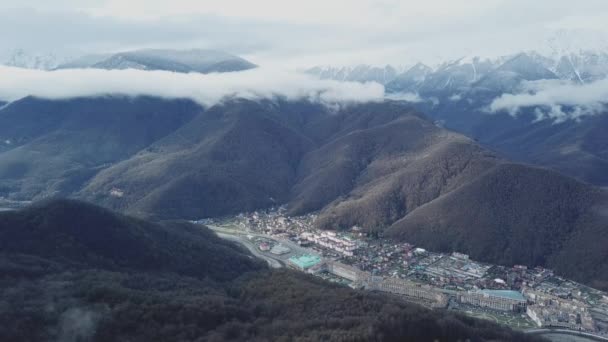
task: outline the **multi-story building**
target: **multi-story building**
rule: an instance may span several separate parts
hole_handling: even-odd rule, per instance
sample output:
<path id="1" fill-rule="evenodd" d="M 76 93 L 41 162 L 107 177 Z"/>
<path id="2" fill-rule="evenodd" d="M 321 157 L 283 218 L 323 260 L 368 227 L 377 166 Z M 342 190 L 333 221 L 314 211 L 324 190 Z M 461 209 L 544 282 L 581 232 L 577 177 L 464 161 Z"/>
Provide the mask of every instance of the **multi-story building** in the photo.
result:
<path id="1" fill-rule="evenodd" d="M 458 301 L 463 304 L 465 304 L 502 311 L 525 312 L 527 303 L 527 301 L 523 295 L 518 291 L 504 290 L 482 290 L 478 291 L 474 291 L 464 292 L 457 295 Z"/>
<path id="2" fill-rule="evenodd" d="M 556 327 L 572 329 L 582 329 L 586 331 L 592 332 L 596 331 L 596 325 L 592 316 L 589 311 L 589 306 L 581 301 L 575 299 L 571 300 L 562 298 L 548 293 L 526 289 L 524 294 L 534 303 L 527 308 L 527 315 L 540 327 Z"/>
<path id="3" fill-rule="evenodd" d="M 338 236 L 335 232 L 328 231 L 324 231 L 320 233 L 314 233 L 306 232 L 301 235 L 301 239 L 304 239 L 315 243 L 319 245 L 336 251 L 344 255 L 349 256 L 353 256 L 355 251 L 358 247 L 357 243 L 349 238 L 345 237 Z"/>
<path id="4" fill-rule="evenodd" d="M 440 307 L 447 305 L 447 296 L 444 294 L 435 290 L 427 285 L 421 285 L 397 278 L 385 278 L 374 276 L 372 276 L 367 283 L 367 289 L 391 293 L 408 297 L 417 300 L 419 300 L 431 303 L 431 306 Z"/>

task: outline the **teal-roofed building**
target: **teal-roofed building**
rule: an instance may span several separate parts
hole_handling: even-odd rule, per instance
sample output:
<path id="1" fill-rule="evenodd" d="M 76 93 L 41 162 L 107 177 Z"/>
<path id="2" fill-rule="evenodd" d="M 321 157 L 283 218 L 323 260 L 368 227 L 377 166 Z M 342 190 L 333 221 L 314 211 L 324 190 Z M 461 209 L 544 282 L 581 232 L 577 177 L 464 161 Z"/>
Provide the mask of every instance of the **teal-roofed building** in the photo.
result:
<path id="1" fill-rule="evenodd" d="M 305 271 L 321 262 L 321 258 L 316 255 L 312 255 L 307 254 L 303 255 L 290 257 L 288 261 L 288 265 L 292 267 L 301 271 Z"/>
<path id="2" fill-rule="evenodd" d="M 488 294 L 490 296 L 499 297 L 516 301 L 521 301 L 525 303 L 526 299 L 523 295 L 523 294 L 517 291 L 509 290 L 481 290 L 480 292 Z"/>

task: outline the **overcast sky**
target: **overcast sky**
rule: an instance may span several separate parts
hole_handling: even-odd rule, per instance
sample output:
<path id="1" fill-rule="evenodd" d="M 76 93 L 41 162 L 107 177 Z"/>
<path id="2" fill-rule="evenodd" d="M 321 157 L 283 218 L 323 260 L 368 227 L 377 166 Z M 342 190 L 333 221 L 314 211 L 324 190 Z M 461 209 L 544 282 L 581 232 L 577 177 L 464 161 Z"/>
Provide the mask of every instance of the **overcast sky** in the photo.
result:
<path id="1" fill-rule="evenodd" d="M 258 64 L 303 67 L 321 64 L 385 64 L 408 65 L 417 61 L 436 62 L 468 55 L 498 56 L 524 49 L 547 48 L 546 40 L 558 33 L 567 33 L 566 44 L 608 45 L 605 37 L 608 30 L 608 1 L 604 0 L 380 0 L 255 0 L 223 0 L 219 1 L 197 0 L 0 0 L 0 58 L 19 48 L 35 53 L 51 52 L 61 56 L 74 56 L 82 54 L 151 47 L 160 48 L 214 48 L 241 55 Z"/>

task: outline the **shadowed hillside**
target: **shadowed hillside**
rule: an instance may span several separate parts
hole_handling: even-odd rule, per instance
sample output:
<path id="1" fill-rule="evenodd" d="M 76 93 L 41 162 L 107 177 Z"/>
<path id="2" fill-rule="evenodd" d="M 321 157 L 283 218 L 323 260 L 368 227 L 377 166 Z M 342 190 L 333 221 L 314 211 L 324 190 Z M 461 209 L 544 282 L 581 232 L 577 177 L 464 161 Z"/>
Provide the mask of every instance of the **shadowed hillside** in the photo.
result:
<path id="1" fill-rule="evenodd" d="M 17 212 L 0 213 L 0 318 L 4 323 L 0 328 L 0 340 L 7 341 L 72 340 L 103 341 L 266 341 L 270 340 L 333 341 L 405 341 L 532 341 L 538 340 L 487 322 L 443 312 L 436 312 L 380 295 L 356 291 L 291 271 L 271 271 L 261 267 L 261 262 L 229 243 L 218 238 L 206 228 L 185 223 L 152 223 L 124 216 L 87 204 L 71 201 L 53 201 L 39 204 Z"/>
<path id="2" fill-rule="evenodd" d="M 519 165 L 506 164 L 495 168 L 472 182 L 447 195 L 416 209 L 404 218 L 394 223 L 388 230 L 389 235 L 442 251 L 461 251 L 470 254 L 472 258 L 506 264 L 546 265 L 577 280 L 605 289 L 608 284 L 608 251 L 605 247 L 608 243 L 608 227 L 607 220 L 608 197 L 606 193 L 553 172 Z M 540 212 L 537 208 L 542 205 L 544 209 Z"/>
<path id="3" fill-rule="evenodd" d="M 75 268 L 99 268 L 120 271 L 136 270 L 141 271 L 168 271 L 187 276 L 202 277 L 209 277 L 216 280 L 230 280 L 246 271 L 262 268 L 261 264 L 235 246 L 218 238 L 211 231 L 183 222 L 167 222 L 156 224 L 113 213 L 105 209 L 82 202 L 67 200 L 58 200 L 36 204 L 20 211 L 1 213 L 0 218 L 0 250 L 4 253 L 34 255 L 50 261 L 71 265 Z"/>
<path id="4" fill-rule="evenodd" d="M 604 113 L 578 120 L 568 120 L 557 123 L 550 120 L 531 121 L 535 120 L 525 115 L 517 118 L 501 113 L 486 118 L 473 128 L 472 135 L 479 137 L 479 140 L 513 159 L 550 167 L 587 182 L 601 186 L 608 186 L 608 136 L 606 132 L 608 125 L 608 114 Z"/>
<path id="5" fill-rule="evenodd" d="M 300 109 L 307 110 L 309 105 L 295 106 L 290 110 L 280 110 L 271 103 L 258 103 L 247 101 L 238 101 L 230 104 L 214 106 L 168 136 L 125 161 L 112 166 L 100 172 L 82 191 L 85 198 L 110 207 L 124 210 L 144 216 L 156 216 L 166 218 L 196 218 L 221 215 L 270 206 L 287 200 L 288 191 L 295 178 L 297 166 L 302 155 L 314 147 L 314 143 L 296 129 L 305 120 L 314 119 L 314 113 L 325 113 L 322 107 L 316 105 L 310 118 Z M 124 196 L 117 198 L 110 193 L 115 187 L 124 191 Z"/>
<path id="6" fill-rule="evenodd" d="M 28 200 L 52 196 L 64 196 L 77 190 L 100 170 L 113 163 L 127 158 L 165 136 L 193 118 L 202 109 L 191 101 L 181 100 L 164 100 L 151 98 L 101 97 L 54 101 L 32 98 L 27 98 L 14 102 L 0 111 L 0 196 Z"/>

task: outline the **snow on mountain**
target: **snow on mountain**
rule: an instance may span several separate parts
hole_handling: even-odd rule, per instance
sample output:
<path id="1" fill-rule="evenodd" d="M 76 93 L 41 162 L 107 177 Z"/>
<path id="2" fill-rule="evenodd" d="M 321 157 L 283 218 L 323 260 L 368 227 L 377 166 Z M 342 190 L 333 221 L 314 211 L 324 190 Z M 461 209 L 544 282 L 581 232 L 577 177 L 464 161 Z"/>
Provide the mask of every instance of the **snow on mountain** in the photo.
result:
<path id="1" fill-rule="evenodd" d="M 485 58 L 475 57 L 468 57 L 445 63 L 432 73 L 428 75 L 426 79 L 420 86 L 418 90 L 421 93 L 447 92 L 452 93 L 465 91 L 470 86 L 484 77 L 499 65 L 497 61 Z"/>
<path id="2" fill-rule="evenodd" d="M 9 66 L 32 69 L 51 70 L 57 67 L 63 60 L 52 53 L 30 53 L 22 49 L 17 49 L 8 55 L 3 62 L 0 63 Z"/>
<path id="3" fill-rule="evenodd" d="M 608 52 L 608 34 L 602 31 L 582 30 L 557 30 L 540 43 L 538 48 L 538 52 L 556 60 L 565 55 L 577 55 L 586 52 Z"/>
<path id="4" fill-rule="evenodd" d="M 59 66 L 60 69 L 73 68 L 122 69 L 157 70 L 161 70 L 177 72 L 197 72 L 204 73 L 237 71 L 249 69 L 257 66 L 240 57 L 219 51 L 195 49 L 189 50 L 176 50 L 146 49 L 142 50 L 130 51 L 107 55 L 93 55 L 85 56 Z"/>
<path id="5" fill-rule="evenodd" d="M 106 59 L 112 56 L 112 54 L 95 54 L 91 55 L 87 55 L 79 57 L 62 64 L 57 67 L 59 69 L 66 69 L 85 68 L 89 68 L 96 64 L 101 62 Z"/>
<path id="6" fill-rule="evenodd" d="M 306 71 L 323 79 L 364 82 L 375 81 L 385 85 L 387 92 L 413 92 L 423 94 L 443 95 L 458 94 L 474 89 L 482 91 L 503 92 L 515 90 L 521 82 L 545 79 L 559 79 L 583 84 L 603 79 L 608 77 L 608 50 L 568 50 L 562 49 L 560 53 L 541 53 L 537 51 L 527 51 L 512 55 L 495 58 L 484 58 L 477 56 L 468 56 L 456 60 L 444 62 L 435 68 L 419 63 L 399 73 L 398 68 L 392 66 L 378 67 L 363 65 L 352 67 L 314 67 Z"/>
<path id="7" fill-rule="evenodd" d="M 608 34 L 600 31 L 588 30 L 557 30 L 539 43 L 536 54 L 543 57 L 544 61 L 538 60 L 544 63 L 547 68 L 559 76 L 560 79 L 575 81 L 582 84 L 599 80 L 608 77 Z"/>
<path id="8" fill-rule="evenodd" d="M 552 58 L 547 58 L 545 65 L 548 69 L 554 72 L 561 79 L 574 81 L 581 84 L 588 83 L 608 77 L 608 52 L 599 50 L 585 50 L 587 51 L 570 52 L 558 54 L 554 54 Z"/>
<path id="9" fill-rule="evenodd" d="M 548 79 L 558 79 L 557 75 L 546 67 L 542 60 L 542 56 L 532 53 L 520 53 L 489 72 L 481 79 L 471 85 L 475 88 L 500 93 L 513 91 L 520 85 L 522 81 L 534 81 Z"/>
<path id="10" fill-rule="evenodd" d="M 420 86 L 434 70 L 432 68 L 422 63 L 418 63 L 412 67 L 404 72 L 398 75 L 391 81 L 386 84 L 387 91 L 392 92 L 417 92 Z"/>

